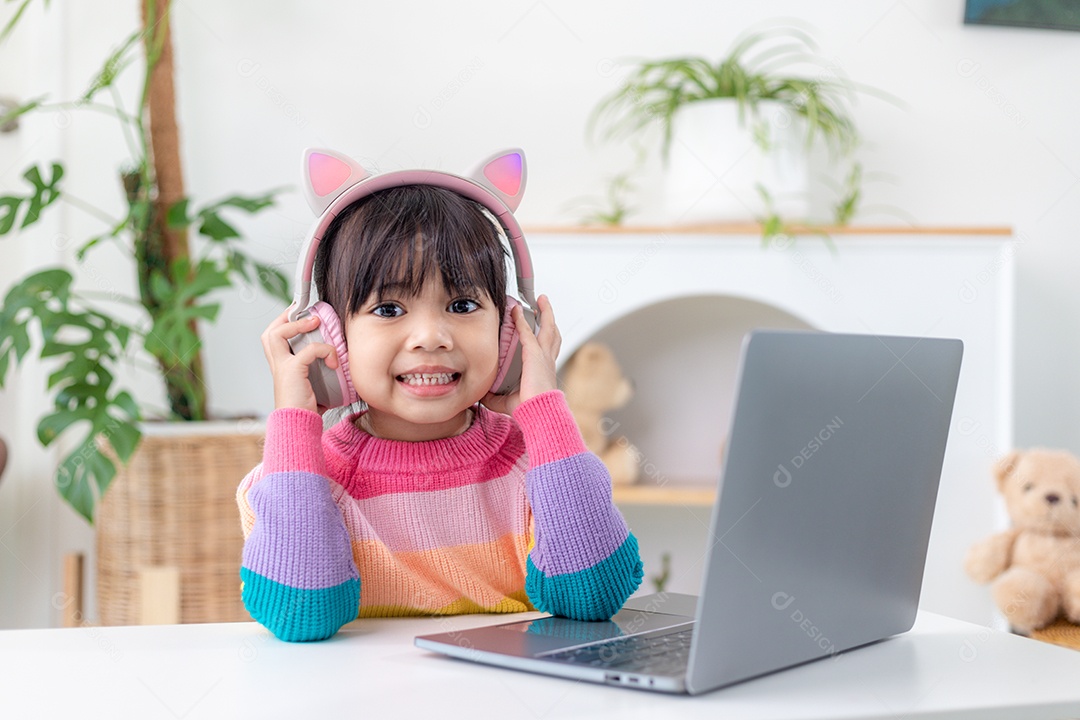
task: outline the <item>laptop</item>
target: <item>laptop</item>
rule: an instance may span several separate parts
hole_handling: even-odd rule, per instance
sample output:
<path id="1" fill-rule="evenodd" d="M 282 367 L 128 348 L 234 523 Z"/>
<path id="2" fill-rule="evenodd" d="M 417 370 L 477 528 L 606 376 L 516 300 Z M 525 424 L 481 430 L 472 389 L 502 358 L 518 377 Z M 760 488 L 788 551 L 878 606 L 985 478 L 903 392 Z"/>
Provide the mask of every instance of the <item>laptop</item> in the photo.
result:
<path id="1" fill-rule="evenodd" d="M 963 349 L 960 340 L 790 331 L 752 331 L 743 342 L 731 426 L 712 518 L 700 596 L 663 593 L 631 598 L 610 621 L 584 622 L 554 616 L 415 638 L 416 646 L 457 658 L 531 672 L 661 692 L 697 694 L 856 648 L 908 631 L 914 623 Z"/>

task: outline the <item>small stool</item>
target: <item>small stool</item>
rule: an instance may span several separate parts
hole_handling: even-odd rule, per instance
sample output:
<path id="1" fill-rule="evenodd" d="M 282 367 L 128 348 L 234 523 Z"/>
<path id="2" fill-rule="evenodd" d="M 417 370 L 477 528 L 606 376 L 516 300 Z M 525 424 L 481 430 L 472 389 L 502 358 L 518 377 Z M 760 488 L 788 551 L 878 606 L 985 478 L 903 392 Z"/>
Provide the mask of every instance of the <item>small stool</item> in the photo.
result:
<path id="1" fill-rule="evenodd" d="M 1074 624 L 1063 618 L 1058 618 L 1048 626 L 1031 632 L 1030 637 L 1039 640 L 1078 650 L 1080 650 L 1080 625 Z"/>

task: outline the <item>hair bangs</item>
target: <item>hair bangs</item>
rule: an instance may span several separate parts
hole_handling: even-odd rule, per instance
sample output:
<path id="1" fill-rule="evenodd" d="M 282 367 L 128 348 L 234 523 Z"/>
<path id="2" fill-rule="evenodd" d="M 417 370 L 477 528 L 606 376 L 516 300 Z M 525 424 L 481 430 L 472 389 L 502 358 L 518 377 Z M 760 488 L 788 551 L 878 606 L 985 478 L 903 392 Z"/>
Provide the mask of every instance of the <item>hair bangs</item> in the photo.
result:
<path id="1" fill-rule="evenodd" d="M 402 295 L 419 295 L 428 280 L 437 272 L 447 292 L 453 295 L 487 295 L 501 315 L 505 310 L 507 252 L 502 242 L 498 223 L 480 205 L 449 190 L 432 186 L 410 185 L 377 192 L 346 208 L 331 225 L 319 249 L 316 264 L 316 282 L 321 298 L 332 305 L 344 321 L 370 299 Z"/>

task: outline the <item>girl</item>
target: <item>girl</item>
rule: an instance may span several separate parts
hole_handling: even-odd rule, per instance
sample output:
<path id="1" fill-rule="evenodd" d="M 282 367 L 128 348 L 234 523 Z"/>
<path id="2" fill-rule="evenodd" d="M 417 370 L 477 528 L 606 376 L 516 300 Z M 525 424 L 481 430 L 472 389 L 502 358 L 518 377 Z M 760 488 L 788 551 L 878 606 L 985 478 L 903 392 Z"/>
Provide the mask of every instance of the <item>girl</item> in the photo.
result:
<path id="1" fill-rule="evenodd" d="M 273 321 L 261 337 L 274 382 L 275 409 L 268 419 L 264 460 L 241 483 L 237 495 L 246 539 L 242 565 L 243 601 L 252 616 L 284 641 L 327 639 L 356 617 L 538 611 L 589 621 L 610 618 L 641 582 L 642 572 L 636 541 L 611 501 L 610 478 L 599 459 L 587 451 L 557 383 L 555 364 L 561 340 L 549 301 L 539 298 L 540 330 L 534 335 L 518 306 L 511 313 L 523 346 L 520 388 L 507 396 L 490 393 L 499 368 L 499 336 L 506 300 L 505 253 L 498 228 L 480 204 L 444 187 L 413 184 L 379 190 L 347 206 L 331 223 L 316 252 L 314 276 L 321 298 L 335 309 L 343 324 L 347 363 L 330 344 L 317 342 L 291 354 L 288 339 L 318 327 L 318 317 L 289 321 L 287 312 Z M 309 374 L 320 361 L 332 370 L 343 366 L 365 407 L 325 430 Z"/>

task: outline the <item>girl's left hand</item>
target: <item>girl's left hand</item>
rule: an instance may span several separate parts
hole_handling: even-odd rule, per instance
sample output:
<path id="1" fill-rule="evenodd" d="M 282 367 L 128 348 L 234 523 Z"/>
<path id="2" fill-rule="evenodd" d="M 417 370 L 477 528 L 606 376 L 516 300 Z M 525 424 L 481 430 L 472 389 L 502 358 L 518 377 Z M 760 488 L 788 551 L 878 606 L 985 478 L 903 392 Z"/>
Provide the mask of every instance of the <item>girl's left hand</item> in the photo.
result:
<path id="1" fill-rule="evenodd" d="M 522 347 L 522 376 L 518 390 L 506 395 L 487 394 L 481 401 L 489 409 L 510 415 L 518 405 L 536 396 L 557 388 L 556 361 L 561 345 L 562 339 L 556 324 L 551 304 L 546 295 L 540 295 L 537 299 L 537 308 L 539 315 L 539 331 L 535 333 L 524 318 L 524 314 L 520 306 L 514 308 L 512 316 L 516 324 Z"/>

